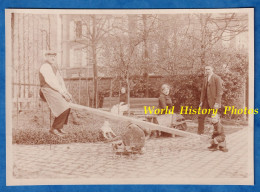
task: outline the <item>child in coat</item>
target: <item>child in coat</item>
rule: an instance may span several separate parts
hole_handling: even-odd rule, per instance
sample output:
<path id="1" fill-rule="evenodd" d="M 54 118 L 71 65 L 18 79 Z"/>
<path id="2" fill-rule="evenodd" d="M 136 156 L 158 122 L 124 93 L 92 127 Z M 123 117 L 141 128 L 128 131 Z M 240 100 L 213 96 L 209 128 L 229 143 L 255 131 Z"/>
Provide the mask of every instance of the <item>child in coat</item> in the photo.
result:
<path id="1" fill-rule="evenodd" d="M 213 126 L 213 133 L 211 139 L 212 137 L 210 144 L 211 142 L 211 146 L 207 148 L 211 151 L 217 151 L 219 148 L 219 150 L 224 152 L 228 152 L 228 149 L 226 147 L 226 141 L 224 131 L 223 125 L 220 122 L 220 118 L 218 114 L 215 114 L 217 115 L 211 117 L 211 122 Z"/>

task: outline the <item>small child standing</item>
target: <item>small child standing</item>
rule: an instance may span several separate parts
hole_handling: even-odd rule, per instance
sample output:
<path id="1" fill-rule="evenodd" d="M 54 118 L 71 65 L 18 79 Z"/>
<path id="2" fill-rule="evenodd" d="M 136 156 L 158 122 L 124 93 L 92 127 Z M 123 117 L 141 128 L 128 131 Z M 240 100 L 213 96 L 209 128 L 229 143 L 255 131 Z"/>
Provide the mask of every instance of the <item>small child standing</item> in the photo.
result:
<path id="1" fill-rule="evenodd" d="M 213 126 L 213 133 L 211 138 L 212 138 L 211 142 L 211 146 L 207 148 L 211 151 L 217 151 L 219 148 L 219 150 L 224 152 L 228 152 L 228 149 L 226 147 L 226 141 L 224 131 L 223 125 L 220 122 L 220 118 L 218 114 L 215 114 L 217 115 L 211 117 L 211 122 Z"/>

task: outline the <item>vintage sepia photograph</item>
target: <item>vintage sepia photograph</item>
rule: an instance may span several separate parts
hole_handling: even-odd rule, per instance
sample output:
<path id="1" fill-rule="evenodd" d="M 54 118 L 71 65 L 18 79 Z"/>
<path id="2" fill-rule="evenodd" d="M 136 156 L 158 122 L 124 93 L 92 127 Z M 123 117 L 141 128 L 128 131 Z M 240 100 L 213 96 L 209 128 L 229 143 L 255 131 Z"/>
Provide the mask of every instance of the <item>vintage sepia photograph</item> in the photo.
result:
<path id="1" fill-rule="evenodd" d="M 259 110 L 254 108 L 254 8 L 245 8 L 241 9 L 160 9 L 118 10 L 14 9 L 5 9 L 6 45 L 6 185 L 42 185 L 143 184 L 187 184 L 228 185 L 254 185 L 254 115 L 258 116 Z"/>

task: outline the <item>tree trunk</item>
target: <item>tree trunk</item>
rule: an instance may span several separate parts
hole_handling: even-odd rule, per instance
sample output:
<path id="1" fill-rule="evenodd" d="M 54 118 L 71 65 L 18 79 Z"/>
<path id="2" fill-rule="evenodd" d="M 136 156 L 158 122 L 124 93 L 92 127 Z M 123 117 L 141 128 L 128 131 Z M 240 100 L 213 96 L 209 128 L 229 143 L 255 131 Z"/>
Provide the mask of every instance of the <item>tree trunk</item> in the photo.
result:
<path id="1" fill-rule="evenodd" d="M 205 67 L 205 50 L 202 50 L 200 58 L 201 62 L 201 66 L 204 67 Z"/>
<path id="2" fill-rule="evenodd" d="M 127 85 L 127 105 L 130 106 L 130 90 L 129 77 L 129 72 L 127 69 L 127 79 L 126 77 Z M 129 108 L 128 106 L 128 112 L 127 110 L 127 113 L 129 117 L 130 115 L 130 107 Z"/>
<path id="3" fill-rule="evenodd" d="M 96 53 L 96 49 L 95 45 L 92 45 L 93 53 L 93 75 L 94 91 L 93 95 L 94 101 L 94 107 L 97 107 L 97 68 Z"/>
<path id="4" fill-rule="evenodd" d="M 148 59 L 148 55 L 147 44 L 145 40 L 145 51 L 144 55 L 145 69 L 145 74 L 144 72 L 145 76 L 145 97 L 149 97 L 149 79 L 148 66 L 148 62 L 147 64 Z"/>
<path id="5" fill-rule="evenodd" d="M 92 44 L 93 62 L 93 75 L 94 91 L 93 95 L 94 101 L 94 107 L 97 108 L 98 96 L 97 85 L 98 87 L 97 67 L 97 63 L 96 46 L 96 38 L 95 40 L 96 32 L 96 20 L 95 16 L 92 17 L 93 21 L 93 25 Z"/>
<path id="6" fill-rule="evenodd" d="M 148 82 L 149 84 L 148 66 L 148 49 L 147 40 L 148 36 L 147 25 L 147 16 L 144 14 L 142 15 L 144 27 L 144 31 L 143 35 L 144 39 L 144 56 L 143 60 L 144 64 L 144 70 L 145 86 L 145 97 L 149 97 L 149 90 L 148 92 L 149 87 Z"/>

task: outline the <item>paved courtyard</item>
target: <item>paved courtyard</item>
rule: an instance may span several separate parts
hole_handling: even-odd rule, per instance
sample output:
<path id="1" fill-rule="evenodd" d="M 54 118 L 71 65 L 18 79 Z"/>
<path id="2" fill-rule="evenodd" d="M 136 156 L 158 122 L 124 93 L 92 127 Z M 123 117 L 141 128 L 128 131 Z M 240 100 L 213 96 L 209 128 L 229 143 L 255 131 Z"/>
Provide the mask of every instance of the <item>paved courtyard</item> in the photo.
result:
<path id="1" fill-rule="evenodd" d="M 15 178 L 22 179 L 31 178 L 29 179 L 40 178 L 120 178 L 156 177 L 201 178 L 244 178 L 248 176 L 248 161 L 247 128 L 245 128 L 240 131 L 234 133 L 227 136 L 227 145 L 229 152 L 225 153 L 220 151 L 212 152 L 207 150 L 208 145 L 197 139 L 180 137 L 170 138 L 163 138 L 151 139 L 147 141 L 145 154 L 139 155 L 135 155 L 125 156 L 115 155 L 112 150 L 111 144 L 107 143 L 85 143 L 54 145 L 13 145 L 13 153 L 14 167 L 13 174 Z"/>

